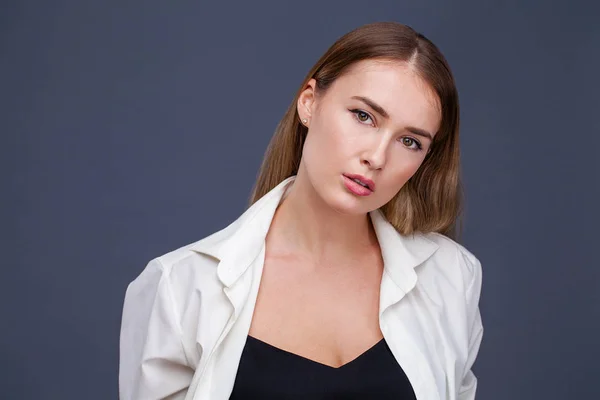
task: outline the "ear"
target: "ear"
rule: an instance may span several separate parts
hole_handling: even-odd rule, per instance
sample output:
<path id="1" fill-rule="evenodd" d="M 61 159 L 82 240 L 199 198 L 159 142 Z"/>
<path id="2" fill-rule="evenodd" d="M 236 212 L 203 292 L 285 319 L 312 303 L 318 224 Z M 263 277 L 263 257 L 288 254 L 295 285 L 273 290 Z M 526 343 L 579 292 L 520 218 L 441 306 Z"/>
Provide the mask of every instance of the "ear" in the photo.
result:
<path id="1" fill-rule="evenodd" d="M 306 125 L 310 124 L 310 120 L 313 115 L 316 104 L 316 80 L 313 78 L 308 81 L 306 86 L 299 96 L 297 104 L 297 111 L 301 121 L 302 120 L 306 119 L 307 121 Z"/>

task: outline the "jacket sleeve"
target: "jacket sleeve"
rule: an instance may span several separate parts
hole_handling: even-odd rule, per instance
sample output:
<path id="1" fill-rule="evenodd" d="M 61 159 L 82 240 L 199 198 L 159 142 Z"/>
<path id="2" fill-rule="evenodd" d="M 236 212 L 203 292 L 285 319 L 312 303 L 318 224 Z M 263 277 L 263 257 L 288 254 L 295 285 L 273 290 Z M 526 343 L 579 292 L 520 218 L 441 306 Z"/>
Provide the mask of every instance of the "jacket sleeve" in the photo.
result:
<path id="1" fill-rule="evenodd" d="M 477 387 L 477 379 L 472 371 L 472 367 L 476 359 L 482 339 L 483 329 L 479 305 L 482 282 L 482 271 L 480 262 L 476 257 L 464 250 L 462 253 L 466 268 L 471 272 L 472 277 L 465 293 L 468 316 L 469 336 L 468 343 L 468 357 L 463 371 L 461 383 L 457 395 L 457 400 L 474 400 Z"/>
<path id="2" fill-rule="evenodd" d="M 195 370 L 189 364 L 183 347 L 181 328 L 175 305 L 169 278 L 158 259 L 150 261 L 143 271 L 127 288 L 123 310 L 120 338 L 119 381 L 119 396 L 121 400 L 133 400 L 184 399 Z"/>

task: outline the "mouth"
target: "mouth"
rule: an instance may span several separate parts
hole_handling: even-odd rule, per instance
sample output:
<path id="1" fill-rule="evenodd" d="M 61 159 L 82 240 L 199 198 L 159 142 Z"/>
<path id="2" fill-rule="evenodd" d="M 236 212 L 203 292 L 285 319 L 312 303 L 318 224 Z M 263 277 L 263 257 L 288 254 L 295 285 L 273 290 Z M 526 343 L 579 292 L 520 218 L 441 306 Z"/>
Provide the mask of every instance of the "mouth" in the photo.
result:
<path id="1" fill-rule="evenodd" d="M 343 174 L 343 176 L 363 187 L 373 192 L 375 191 L 375 185 L 373 181 L 361 175 L 351 174 Z"/>

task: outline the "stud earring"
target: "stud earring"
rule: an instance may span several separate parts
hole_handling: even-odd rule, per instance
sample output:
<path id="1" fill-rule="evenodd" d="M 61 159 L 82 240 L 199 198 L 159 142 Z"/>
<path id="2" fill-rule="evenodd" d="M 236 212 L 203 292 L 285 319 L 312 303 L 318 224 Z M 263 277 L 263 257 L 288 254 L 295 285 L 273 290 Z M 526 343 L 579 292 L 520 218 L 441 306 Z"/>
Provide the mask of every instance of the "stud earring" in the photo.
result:
<path id="1" fill-rule="evenodd" d="M 307 119 L 302 119 L 302 123 L 305 124 L 307 123 Z"/>

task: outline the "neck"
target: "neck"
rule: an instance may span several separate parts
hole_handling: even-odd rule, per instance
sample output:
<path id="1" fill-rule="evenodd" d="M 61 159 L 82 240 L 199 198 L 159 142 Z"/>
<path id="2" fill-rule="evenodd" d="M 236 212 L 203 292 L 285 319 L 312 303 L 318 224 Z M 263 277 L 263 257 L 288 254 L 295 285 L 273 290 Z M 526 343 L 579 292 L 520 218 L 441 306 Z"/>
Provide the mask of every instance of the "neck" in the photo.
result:
<path id="1" fill-rule="evenodd" d="M 377 239 L 370 218 L 368 214 L 351 215 L 342 213 L 332 208 L 324 202 L 304 175 L 299 174 L 295 179 L 286 197 L 276 211 L 269 236 L 274 240 L 279 251 L 300 255 L 316 263 L 327 263 L 327 261 L 362 258 L 370 250 L 377 245 Z"/>

